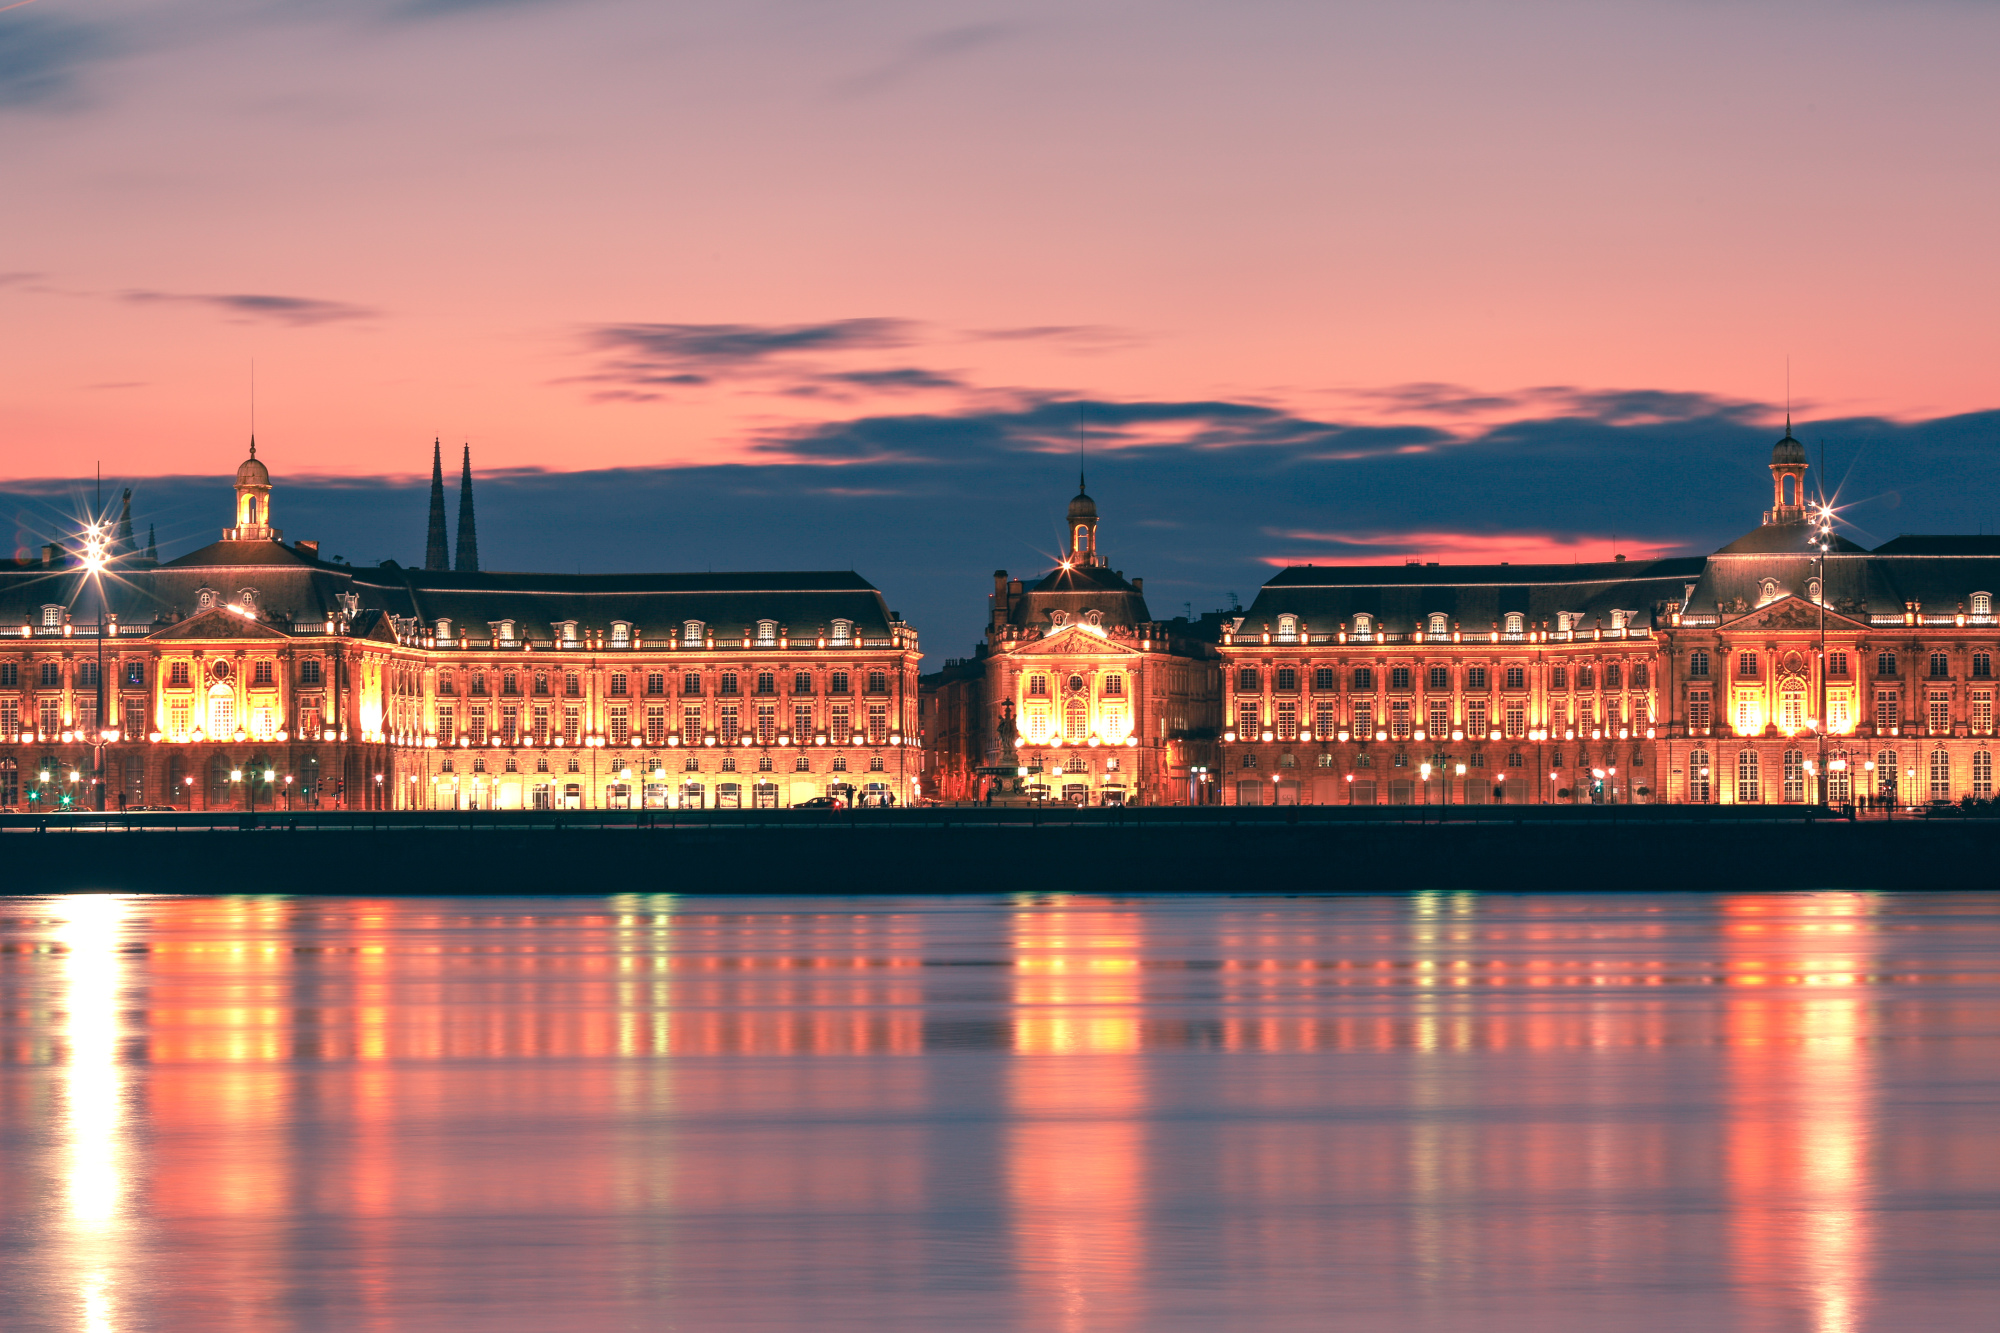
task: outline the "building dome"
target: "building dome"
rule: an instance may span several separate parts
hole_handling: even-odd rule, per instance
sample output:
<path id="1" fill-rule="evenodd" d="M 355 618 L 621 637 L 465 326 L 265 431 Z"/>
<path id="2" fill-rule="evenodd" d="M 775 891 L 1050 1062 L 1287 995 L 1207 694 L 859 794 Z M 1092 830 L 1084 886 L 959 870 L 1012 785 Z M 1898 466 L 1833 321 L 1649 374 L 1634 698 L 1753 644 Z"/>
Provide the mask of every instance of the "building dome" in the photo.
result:
<path id="1" fill-rule="evenodd" d="M 249 456 L 237 469 L 235 481 L 237 486 L 270 486 L 270 478 L 267 468 L 256 457 L 254 437 L 251 443 Z"/>
<path id="2" fill-rule="evenodd" d="M 1082 489 L 1070 503 L 1068 509 L 1068 518 L 1071 525 L 1080 521 L 1097 520 L 1098 514 L 1094 501 Z"/>
<path id="3" fill-rule="evenodd" d="M 1785 435 L 1774 447 L 1771 461 L 1773 466 L 1794 466 L 1807 464 L 1805 447 L 1790 434 L 1789 424 Z"/>

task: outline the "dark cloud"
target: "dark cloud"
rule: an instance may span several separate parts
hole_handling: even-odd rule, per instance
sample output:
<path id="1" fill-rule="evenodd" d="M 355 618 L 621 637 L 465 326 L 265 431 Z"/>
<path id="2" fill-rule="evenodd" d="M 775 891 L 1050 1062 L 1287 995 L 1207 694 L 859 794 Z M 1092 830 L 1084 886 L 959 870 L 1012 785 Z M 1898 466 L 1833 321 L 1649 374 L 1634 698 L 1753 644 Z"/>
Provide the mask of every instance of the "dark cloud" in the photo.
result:
<path id="1" fill-rule="evenodd" d="M 1286 414 L 1266 405 L 1234 402 L 1128 403 L 1051 398 L 959 415 L 883 414 L 767 438 L 756 462 L 560 473 L 534 468 L 477 472 L 483 562 L 492 569 L 702 569 L 725 557 L 732 567 L 859 569 L 917 624 L 932 660 L 963 655 L 981 628 L 993 568 L 1037 577 L 1060 547 L 1065 507 L 1076 483 L 1075 427 L 1079 405 L 1091 429 L 1090 489 L 1101 510 L 1105 551 L 1118 569 L 1142 576 L 1155 615 L 1214 608 L 1269 578 L 1272 561 L 1477 560 L 1538 549 L 1550 560 L 1603 558 L 1613 537 L 1627 553 L 1710 551 L 1757 525 L 1770 496 L 1768 410 L 1717 402 L 1684 421 L 1630 420 L 1627 400 L 1448 435 L 1426 427 L 1362 427 Z M 1871 547 L 1900 533 L 2000 530 L 2000 411 L 1910 422 L 1857 418 L 1798 423 L 1818 474 L 1822 439 L 1849 535 Z M 356 561 L 420 563 L 425 529 L 429 440 L 413 442 L 410 476 L 293 481 L 282 441 L 259 451 L 273 469 L 290 536 L 318 538 Z M 105 481 L 105 489 L 135 485 L 135 517 L 158 526 L 169 558 L 209 540 L 230 509 L 229 475 Z M 22 532 L 82 483 L 11 484 L 17 529 Z M 606 515 L 625 515 L 647 527 L 644 543 Z M 674 514 L 672 524 L 646 524 L 645 515 Z"/>
<path id="2" fill-rule="evenodd" d="M 773 368 L 802 356 L 903 347 L 913 340 L 917 326 L 910 321 L 884 318 L 860 318 L 819 323 L 784 325 L 631 323 L 601 326 L 586 333 L 586 343 L 609 358 L 600 372 L 585 378 L 637 385 L 702 385 L 720 378 L 773 373 Z"/>
<path id="3" fill-rule="evenodd" d="M 42 106 L 58 102 L 74 94 L 77 76 L 86 65 L 112 55 L 112 45 L 101 28 L 63 15 L 19 9 L 0 15 L 0 108 Z"/>
<path id="4" fill-rule="evenodd" d="M 270 320 L 300 326 L 374 318 L 379 312 L 365 307 L 319 299 L 266 294 L 188 294 L 135 290 L 122 293 L 122 299 L 136 303 L 178 303 L 202 305 L 245 318 Z"/>
<path id="5" fill-rule="evenodd" d="M 890 369 L 862 371 L 826 375 L 821 378 L 826 382 L 887 391 L 952 389 L 966 387 L 963 381 L 949 374 L 916 367 L 900 367 Z"/>

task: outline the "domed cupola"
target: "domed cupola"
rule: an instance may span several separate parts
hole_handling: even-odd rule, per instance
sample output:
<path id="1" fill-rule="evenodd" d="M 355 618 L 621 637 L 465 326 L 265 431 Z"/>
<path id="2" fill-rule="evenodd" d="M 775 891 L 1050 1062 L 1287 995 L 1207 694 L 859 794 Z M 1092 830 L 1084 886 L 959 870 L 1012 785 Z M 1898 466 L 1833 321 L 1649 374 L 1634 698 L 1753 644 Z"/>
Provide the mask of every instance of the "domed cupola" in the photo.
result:
<path id="1" fill-rule="evenodd" d="M 1770 466 L 1774 484 L 1773 507 L 1764 514 L 1765 525 L 1803 522 L 1805 517 L 1804 485 L 1808 464 L 1804 445 L 1792 436 L 1790 419 L 1787 414 L 1785 434 L 1774 446 Z"/>
<path id="2" fill-rule="evenodd" d="M 270 524 L 269 496 L 272 489 L 268 469 L 256 456 L 256 444 L 253 436 L 250 445 L 249 456 L 237 469 L 235 477 L 235 526 L 224 530 L 223 536 L 226 541 L 274 541 L 281 539 L 282 533 Z"/>
<path id="3" fill-rule="evenodd" d="M 1098 512 L 1095 503 L 1085 490 L 1083 478 L 1080 473 L 1078 494 L 1069 503 L 1067 514 L 1067 525 L 1069 544 L 1064 563 L 1070 566 L 1097 566 L 1105 563 L 1098 551 L 1097 536 Z"/>

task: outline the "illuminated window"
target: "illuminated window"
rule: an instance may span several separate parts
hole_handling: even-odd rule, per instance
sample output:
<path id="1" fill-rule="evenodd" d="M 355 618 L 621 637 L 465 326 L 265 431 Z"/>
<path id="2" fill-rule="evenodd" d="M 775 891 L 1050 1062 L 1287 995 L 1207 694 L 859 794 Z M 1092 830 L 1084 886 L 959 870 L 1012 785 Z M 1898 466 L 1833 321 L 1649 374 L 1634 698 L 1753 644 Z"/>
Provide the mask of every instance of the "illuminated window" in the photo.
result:
<path id="1" fill-rule="evenodd" d="M 1877 795 L 1893 798 L 1897 795 L 1900 786 L 1899 761 L 1897 752 L 1893 750 L 1882 750 L 1875 757 Z"/>
<path id="2" fill-rule="evenodd" d="M 1993 615 L 1993 601 L 1991 592 L 1980 591 L 1972 593 L 1970 599 L 1971 614 L 1985 616 Z"/>
<path id="3" fill-rule="evenodd" d="M 1373 633 L 1373 621 L 1372 616 L 1366 613 L 1360 613 L 1355 615 L 1353 620 L 1354 628 L 1353 632 L 1356 637 L 1364 639 L 1371 637 Z"/>
<path id="4" fill-rule="evenodd" d="M 1986 750 L 1980 750 L 1973 753 L 1971 764 L 1971 793 L 1976 799 L 1991 800 L 1993 796 L 1992 763 L 1992 753 Z"/>
<path id="5" fill-rule="evenodd" d="M 662 706 L 648 706 L 646 718 L 646 744 L 656 747 L 664 745 L 666 740 L 666 709 Z M 542 743 L 542 736 L 546 729 L 547 709 L 536 709 L 537 743 Z"/>
<path id="6" fill-rule="evenodd" d="M 1712 799 L 1710 757 L 1707 751 L 1696 750 L 1690 753 L 1688 760 L 1688 800 L 1697 803 L 1709 803 Z"/>
<path id="7" fill-rule="evenodd" d="M 1942 691 L 1932 691 L 1927 698 L 1927 720 L 1929 732 L 1934 735 L 1950 734 L 1950 693 Z"/>
<path id="8" fill-rule="evenodd" d="M 1788 748 L 1783 755 L 1782 800 L 1787 803 L 1798 803 L 1805 801 L 1804 756 L 1802 751 Z"/>
<path id="9" fill-rule="evenodd" d="M 756 641 L 759 646 L 768 646 L 776 644 L 778 625 L 774 620 L 765 619 L 757 621 L 756 630 Z"/>
<path id="10" fill-rule="evenodd" d="M 1277 638 L 1282 642 L 1296 642 L 1298 635 L 1298 619 L 1295 615 L 1285 614 L 1278 618 Z"/>
<path id="11" fill-rule="evenodd" d="M 1974 735 L 1992 735 L 1994 723 L 1993 698 L 1993 691 L 1973 691 L 1970 698 L 1971 730 Z"/>
<path id="12" fill-rule="evenodd" d="M 718 730 L 720 743 L 725 746 L 736 745 L 739 735 L 740 716 L 738 707 L 734 705 L 726 705 L 721 708 Z"/>
<path id="13" fill-rule="evenodd" d="M 1410 702 L 1406 699 L 1392 700 L 1390 707 L 1390 732 L 1392 737 L 1399 740 L 1408 738 L 1413 730 Z"/>
<path id="14" fill-rule="evenodd" d="M 1468 735 L 1485 736 L 1490 729 L 1488 701 L 1484 699 L 1473 699 L 1466 702 L 1466 730 Z"/>
<path id="15" fill-rule="evenodd" d="M 1503 622 L 1504 632 L 1510 636 L 1522 635 L 1525 631 L 1525 618 L 1522 612 L 1511 612 L 1506 614 Z"/>
<path id="16" fill-rule="evenodd" d="M 1393 690 L 1407 690 L 1411 688 L 1411 669 L 1407 666 L 1393 666 L 1390 670 L 1389 688 Z"/>
<path id="17" fill-rule="evenodd" d="M 1875 726 L 1878 732 L 1885 732 L 1899 726 L 1899 695 L 1894 690 L 1877 690 L 1875 697 Z"/>
<path id="18" fill-rule="evenodd" d="M 1803 729 L 1805 721 L 1803 692 L 1787 691 L 1781 695 L 1779 725 L 1781 730 L 1792 733 Z"/>
<path id="19" fill-rule="evenodd" d="M 1482 691 L 1488 689 L 1488 669 L 1484 666 L 1473 666 L 1466 669 L 1465 688 L 1469 690 Z"/>
<path id="20" fill-rule="evenodd" d="M 1439 740 L 1450 733 L 1450 706 L 1448 702 L 1440 701 L 1430 701 L 1427 706 L 1427 732 L 1430 737 Z"/>
<path id="21" fill-rule="evenodd" d="M 1294 741 L 1298 734 L 1298 723 L 1297 704 L 1290 700 L 1279 701 L 1276 707 L 1277 717 L 1276 733 L 1279 740 Z"/>
<path id="22" fill-rule="evenodd" d="M 1852 775 L 1851 761 L 1845 751 L 1834 751 L 1829 755 L 1827 771 L 1825 775 L 1827 801 L 1833 805 L 1843 805 L 1852 800 Z"/>
<path id="23" fill-rule="evenodd" d="M 1238 704 L 1238 733 L 1240 738 L 1247 741 L 1256 739 L 1259 733 L 1260 708 L 1258 704 L 1253 702 L 1244 702 Z"/>
<path id="24" fill-rule="evenodd" d="M 689 646 L 700 646 L 704 638 L 704 622 L 697 620 L 687 620 L 682 627 L 682 637 L 683 643 Z"/>
<path id="25" fill-rule="evenodd" d="M 1448 618 L 1442 614 L 1433 614 L 1428 617 L 1427 634 L 1433 638 L 1443 638 L 1449 634 L 1449 625 Z"/>
<path id="26" fill-rule="evenodd" d="M 1688 724 L 1691 732 L 1698 734 L 1707 734 L 1712 727 L 1711 696 L 1708 690 L 1693 690 L 1688 695 Z"/>
<path id="27" fill-rule="evenodd" d="M 846 645 L 852 642 L 853 636 L 853 622 L 843 619 L 836 619 L 832 624 L 830 642 L 837 645 Z"/>
<path id="28" fill-rule="evenodd" d="M 1930 755 L 1928 777 L 1928 796 L 1931 801 L 1948 801 L 1951 797 L 1951 781 L 1949 757 L 1945 750 L 1937 749 Z"/>
<path id="29" fill-rule="evenodd" d="M 1323 741 L 1331 740 L 1337 729 L 1337 715 L 1334 705 L 1330 702 L 1321 702 L 1316 707 L 1314 715 L 1314 727 L 1317 738 Z"/>
<path id="30" fill-rule="evenodd" d="M 613 621 L 611 627 L 610 643 L 615 646 L 630 646 L 632 626 L 629 622 Z M 509 630 L 507 638 L 512 639 L 512 623 L 508 623 Z"/>
<path id="31" fill-rule="evenodd" d="M 1736 799 L 1739 804 L 1761 803 L 1761 782 L 1759 757 L 1754 750 L 1744 750 L 1738 754 Z"/>
<path id="32" fill-rule="evenodd" d="M 1758 673 L 1758 655 L 1754 652 L 1747 651 L 1739 653 L 1738 664 L 1738 676 L 1748 678 L 1755 677 Z"/>
<path id="33" fill-rule="evenodd" d="M 1313 674 L 1313 689 L 1323 691 L 1330 691 L 1337 689 L 1337 677 L 1334 668 L 1328 667 L 1316 667 Z"/>
<path id="34" fill-rule="evenodd" d="M 1504 732 L 1509 739 L 1518 739 L 1526 734 L 1526 713 L 1524 704 L 1510 701 L 1506 706 L 1504 716 Z"/>
<path id="35" fill-rule="evenodd" d="M 1629 619 L 1629 611 L 1622 609 L 1612 609 L 1611 614 L 1611 627 L 1616 630 L 1622 630 L 1627 627 Z"/>
<path id="36" fill-rule="evenodd" d="M 1510 665 L 1504 668 L 1503 684 L 1505 689 L 1514 690 L 1525 688 L 1525 672 L 1523 667 L 1518 665 Z"/>

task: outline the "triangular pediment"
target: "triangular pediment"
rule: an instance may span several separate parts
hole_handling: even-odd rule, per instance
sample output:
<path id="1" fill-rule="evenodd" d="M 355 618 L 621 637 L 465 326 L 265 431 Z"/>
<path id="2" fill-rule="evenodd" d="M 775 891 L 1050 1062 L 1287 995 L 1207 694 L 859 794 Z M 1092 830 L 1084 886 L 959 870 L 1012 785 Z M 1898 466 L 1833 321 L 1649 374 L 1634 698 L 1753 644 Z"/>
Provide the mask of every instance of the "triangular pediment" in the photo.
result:
<path id="1" fill-rule="evenodd" d="M 213 607 L 156 631 L 148 637 L 154 640 L 288 640 L 291 636 L 262 622 L 229 610 L 225 607 Z"/>
<path id="2" fill-rule="evenodd" d="M 1821 623 L 1821 607 L 1795 595 L 1787 594 L 1761 607 L 1726 618 L 1722 623 L 1730 629 L 1784 631 L 1817 630 Z M 1824 623 L 1829 627 L 1868 629 L 1867 623 L 1829 608 L 1824 610 Z"/>
<path id="3" fill-rule="evenodd" d="M 1070 656 L 1087 654 L 1140 655 L 1138 649 L 1112 639 L 1083 625 L 1070 625 L 1017 648 L 1017 653 L 1028 655 Z"/>

